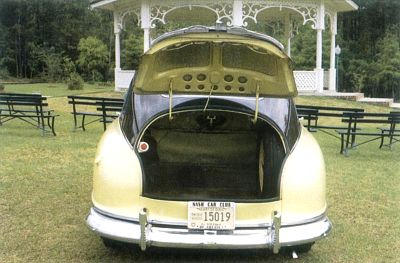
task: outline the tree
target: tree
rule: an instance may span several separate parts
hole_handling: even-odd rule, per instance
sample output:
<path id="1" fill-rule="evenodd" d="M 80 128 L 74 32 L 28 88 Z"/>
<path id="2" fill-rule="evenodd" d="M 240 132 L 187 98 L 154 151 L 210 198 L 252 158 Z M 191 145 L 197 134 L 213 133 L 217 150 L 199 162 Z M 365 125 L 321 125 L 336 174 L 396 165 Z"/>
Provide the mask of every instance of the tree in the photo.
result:
<path id="1" fill-rule="evenodd" d="M 370 88 L 369 92 L 377 96 L 385 96 L 400 99 L 400 44 L 399 46 L 400 39 L 399 35 L 394 34 L 395 30 L 390 30 L 377 44 L 378 53 L 376 61 L 372 65 L 375 71 L 375 72 L 369 80 L 370 80 L 369 86 Z"/>
<path id="2" fill-rule="evenodd" d="M 375 0 L 355 0 L 359 7 L 359 11 L 339 14 L 338 19 L 339 39 L 338 43 L 343 47 L 343 53 L 341 56 L 341 60 L 343 67 L 340 71 L 340 75 L 341 86 L 349 91 L 356 90 L 365 92 L 367 96 L 386 96 L 400 99 L 396 82 L 396 64 L 399 59 L 396 55 L 395 48 L 389 51 L 389 46 L 395 47 L 395 41 L 399 42 L 400 12 L 400 1 L 396 0 L 387 0 L 383 1 Z M 391 34 L 397 36 L 397 40 L 386 38 L 387 34 Z"/>
<path id="3" fill-rule="evenodd" d="M 79 57 L 77 62 L 85 76 L 93 81 L 103 80 L 108 66 L 108 55 L 107 46 L 100 40 L 95 37 L 91 37 L 83 38 L 80 40 L 78 45 Z"/>
<path id="4" fill-rule="evenodd" d="M 122 56 L 124 59 L 123 68 L 128 69 L 137 69 L 139 62 L 140 57 L 143 52 L 143 38 L 141 32 L 132 32 L 134 33 L 129 33 L 128 32 L 127 37 L 124 38 L 123 43 L 123 47 Z"/>
<path id="5" fill-rule="evenodd" d="M 32 78 L 43 75 L 43 70 L 46 70 L 41 57 L 32 55 L 32 47 L 54 48 L 54 53 L 67 57 L 74 61 L 78 59 L 78 52 L 77 47 L 80 39 L 92 35 L 110 44 L 109 54 L 111 52 L 112 42 L 108 42 L 113 38 L 110 28 L 112 28 L 112 14 L 104 10 L 89 10 L 89 0 L 17 0 L 0 0 L 0 70 L 9 72 L 12 76 L 19 77 L 27 77 Z M 109 58 L 114 59 L 110 55 Z"/>

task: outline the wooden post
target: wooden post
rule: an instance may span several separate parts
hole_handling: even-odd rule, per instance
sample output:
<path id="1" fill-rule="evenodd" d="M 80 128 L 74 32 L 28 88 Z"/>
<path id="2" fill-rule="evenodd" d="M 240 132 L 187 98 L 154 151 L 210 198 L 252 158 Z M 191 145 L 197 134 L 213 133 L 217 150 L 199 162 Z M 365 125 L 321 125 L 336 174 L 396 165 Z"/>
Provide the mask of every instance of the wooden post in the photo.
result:
<path id="1" fill-rule="evenodd" d="M 336 44 L 337 24 L 337 13 L 335 12 L 330 21 L 331 25 L 330 28 L 331 36 L 330 57 L 329 81 L 329 91 L 336 91 L 336 84 L 337 80 L 336 77 L 336 73 L 337 69 L 335 68 L 336 56 L 335 47 L 336 49 Z"/>
<path id="2" fill-rule="evenodd" d="M 150 39 L 151 19 L 150 5 L 149 5 L 148 1 L 143 0 L 141 4 L 141 26 L 144 32 L 144 54 L 150 47 L 151 39 Z"/>
<path id="3" fill-rule="evenodd" d="M 320 0 L 319 5 L 317 11 L 317 19 L 316 23 L 315 28 L 317 31 L 316 52 L 316 66 L 315 70 L 316 80 L 315 86 L 318 92 L 323 92 L 324 76 L 324 72 L 322 66 L 322 33 L 325 27 L 324 19 L 325 17 L 325 10 L 324 1 Z"/>

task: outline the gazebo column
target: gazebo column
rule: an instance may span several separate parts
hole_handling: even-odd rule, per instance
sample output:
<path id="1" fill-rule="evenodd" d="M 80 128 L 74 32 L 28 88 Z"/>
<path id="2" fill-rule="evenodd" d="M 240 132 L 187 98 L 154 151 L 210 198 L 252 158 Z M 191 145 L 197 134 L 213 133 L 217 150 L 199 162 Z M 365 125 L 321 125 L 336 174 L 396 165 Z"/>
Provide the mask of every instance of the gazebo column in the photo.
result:
<path id="1" fill-rule="evenodd" d="M 325 27 L 325 26 L 324 20 L 325 12 L 324 2 L 321 0 L 318 7 L 317 12 L 317 19 L 316 23 L 315 28 L 317 32 L 316 51 L 316 67 L 314 71 L 315 71 L 315 87 L 318 92 L 323 92 L 324 76 L 324 71 L 322 67 L 322 33 Z"/>
<path id="2" fill-rule="evenodd" d="M 336 58 L 336 52 L 335 54 L 336 44 L 337 24 L 337 14 L 336 12 L 331 16 L 330 23 L 331 40 L 330 53 L 330 59 L 329 80 L 329 91 L 336 91 L 336 85 L 337 79 L 336 80 L 337 73 L 336 75 L 337 70 L 335 66 Z"/>
<path id="3" fill-rule="evenodd" d="M 286 48 L 286 52 L 289 57 L 291 56 L 291 45 L 292 31 L 290 15 L 288 13 L 285 17 L 285 36 L 287 40 Z"/>
<path id="4" fill-rule="evenodd" d="M 121 28 L 122 26 L 120 22 L 120 16 L 118 12 L 114 12 L 113 14 L 114 18 L 114 25 L 115 43 L 115 70 L 120 70 L 120 33 L 122 28 Z"/>
<path id="5" fill-rule="evenodd" d="M 232 14 L 233 18 L 233 26 L 240 27 L 243 25 L 243 1 L 241 0 L 234 0 L 233 5 L 233 10 Z"/>
<path id="6" fill-rule="evenodd" d="M 114 20 L 114 24 L 115 44 L 115 65 L 114 72 L 115 88 L 117 91 L 118 87 L 117 81 L 119 78 L 119 73 L 121 72 L 120 57 L 121 57 L 120 52 L 121 54 L 120 47 L 120 34 L 122 27 L 122 25 L 120 21 L 120 15 L 118 12 L 114 11 L 113 14 Z"/>
<path id="7" fill-rule="evenodd" d="M 149 5 L 148 1 L 142 1 L 141 6 L 141 26 L 144 32 L 144 46 L 143 44 L 144 50 L 144 54 L 150 47 L 151 39 L 150 39 L 151 19 L 150 5 Z"/>

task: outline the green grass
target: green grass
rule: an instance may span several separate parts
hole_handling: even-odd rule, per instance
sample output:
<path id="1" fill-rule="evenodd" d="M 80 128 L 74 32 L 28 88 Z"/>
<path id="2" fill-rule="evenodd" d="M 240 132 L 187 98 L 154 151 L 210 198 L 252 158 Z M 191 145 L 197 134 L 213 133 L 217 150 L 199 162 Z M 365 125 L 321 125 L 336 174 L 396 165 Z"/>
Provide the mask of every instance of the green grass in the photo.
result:
<path id="1" fill-rule="evenodd" d="M 73 123 L 69 105 L 65 96 L 69 94 L 64 85 L 37 84 L 39 85 L 14 85 L 6 86 L 6 91 L 25 92 L 40 91 L 43 95 L 54 96 L 48 99 L 51 108 L 61 115 L 56 120 L 57 137 L 50 136 L 42 137 L 40 131 L 18 121 L 9 122 L 0 127 L 0 262 L 84 262 L 157 261 L 225 261 L 286 262 L 291 261 L 288 256 L 272 255 L 264 250 L 236 251 L 193 251 L 154 249 L 144 254 L 128 248 L 117 251 L 106 250 L 99 238 L 86 227 L 85 218 L 91 205 L 92 164 L 97 143 L 102 133 L 102 124 L 89 125 L 86 132 L 78 131 L 72 132 Z M 378 141 L 364 145 L 351 152 L 347 158 L 339 154 L 340 141 L 321 132 L 314 133 L 320 144 L 325 157 L 327 170 L 327 184 L 328 214 L 334 225 L 333 232 L 325 239 L 316 243 L 311 251 L 294 262 L 398 262 L 398 250 L 400 243 L 400 145 L 396 145 L 392 151 L 386 149 L 378 150 Z M 363 107 L 368 111 L 389 111 L 388 108 L 373 106 L 346 101 L 323 98 L 302 97 L 297 99 L 298 103 L 305 104 L 330 105 L 356 107 Z M 82 92 L 102 92 L 111 90 L 90 86 Z M 98 95 L 122 96 L 118 93 L 107 92 Z"/>
<path id="2" fill-rule="evenodd" d="M 23 93 L 39 93 L 45 96 L 56 97 L 60 97 L 64 96 L 81 94 L 94 93 L 101 93 L 113 91 L 113 87 L 109 85 L 105 86 L 101 86 L 97 84 L 89 84 L 85 83 L 83 90 L 68 90 L 67 85 L 62 83 L 38 83 L 36 84 L 6 84 L 4 92 Z"/>

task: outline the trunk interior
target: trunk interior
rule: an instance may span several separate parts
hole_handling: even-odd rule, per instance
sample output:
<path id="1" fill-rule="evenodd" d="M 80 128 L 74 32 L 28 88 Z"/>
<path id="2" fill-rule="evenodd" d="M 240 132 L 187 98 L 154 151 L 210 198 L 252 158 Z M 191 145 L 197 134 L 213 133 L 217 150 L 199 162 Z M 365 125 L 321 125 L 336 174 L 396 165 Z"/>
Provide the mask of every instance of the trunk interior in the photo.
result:
<path id="1" fill-rule="evenodd" d="M 149 146 L 148 151 L 140 153 L 141 160 L 144 168 L 143 195 L 151 198 L 175 200 L 226 200 L 239 201 L 264 200 L 279 196 L 279 179 L 281 167 L 285 154 L 283 143 L 277 131 L 265 121 L 259 119 L 255 125 L 252 121 L 252 116 L 237 112 L 209 110 L 205 112 L 198 110 L 174 113 L 172 121 L 168 116 L 160 117 L 149 126 L 143 136 L 141 142 L 147 142 Z"/>

